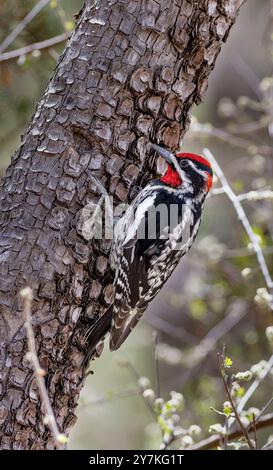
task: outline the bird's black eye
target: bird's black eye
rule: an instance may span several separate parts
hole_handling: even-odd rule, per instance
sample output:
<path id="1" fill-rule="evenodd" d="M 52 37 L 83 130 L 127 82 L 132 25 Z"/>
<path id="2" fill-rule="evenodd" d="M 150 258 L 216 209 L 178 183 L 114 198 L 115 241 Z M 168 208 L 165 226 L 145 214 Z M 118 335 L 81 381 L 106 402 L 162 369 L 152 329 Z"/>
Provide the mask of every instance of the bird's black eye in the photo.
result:
<path id="1" fill-rule="evenodd" d="M 179 162 L 180 167 L 187 167 L 188 165 L 188 163 L 186 159 L 181 159 Z"/>

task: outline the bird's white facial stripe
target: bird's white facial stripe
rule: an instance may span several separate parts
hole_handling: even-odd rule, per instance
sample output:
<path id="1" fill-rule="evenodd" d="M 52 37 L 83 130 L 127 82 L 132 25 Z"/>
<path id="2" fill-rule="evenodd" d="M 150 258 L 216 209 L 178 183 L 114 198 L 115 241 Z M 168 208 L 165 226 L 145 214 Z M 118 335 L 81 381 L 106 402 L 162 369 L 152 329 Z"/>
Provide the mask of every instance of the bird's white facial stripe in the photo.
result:
<path id="1" fill-rule="evenodd" d="M 190 160 L 188 160 L 188 164 L 192 167 L 195 172 L 199 174 L 205 179 L 207 178 L 207 172 L 204 170 L 199 169 L 195 163 Z"/>

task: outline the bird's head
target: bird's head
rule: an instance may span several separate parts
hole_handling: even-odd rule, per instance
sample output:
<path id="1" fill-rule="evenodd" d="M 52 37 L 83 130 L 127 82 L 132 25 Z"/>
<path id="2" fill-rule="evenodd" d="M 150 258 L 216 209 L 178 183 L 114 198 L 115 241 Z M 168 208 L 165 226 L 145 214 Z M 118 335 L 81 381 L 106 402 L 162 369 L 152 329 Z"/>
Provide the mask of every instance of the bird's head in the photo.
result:
<path id="1" fill-rule="evenodd" d="M 167 162 L 167 166 L 165 174 L 160 179 L 160 181 L 169 186 L 176 188 L 182 187 L 186 184 L 190 185 L 195 193 L 202 193 L 206 194 L 210 189 L 212 185 L 213 174 L 210 162 L 202 156 L 191 153 L 178 152 L 174 154 L 168 150 L 155 144 L 152 144 L 152 148 Z"/>

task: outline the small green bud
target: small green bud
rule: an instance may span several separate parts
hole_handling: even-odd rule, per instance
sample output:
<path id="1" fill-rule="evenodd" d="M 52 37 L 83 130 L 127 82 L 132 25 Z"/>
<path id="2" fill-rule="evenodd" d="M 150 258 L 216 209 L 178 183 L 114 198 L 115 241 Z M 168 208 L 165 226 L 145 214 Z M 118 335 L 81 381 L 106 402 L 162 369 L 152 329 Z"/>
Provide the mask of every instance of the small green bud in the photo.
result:
<path id="1" fill-rule="evenodd" d="M 187 435 L 186 435 L 184 436 L 180 439 L 180 441 L 181 447 L 184 448 L 191 447 L 189 446 L 193 445 L 193 440 L 191 436 Z"/>
<path id="2" fill-rule="evenodd" d="M 235 379 L 239 381 L 248 381 L 252 380 L 253 376 L 252 372 L 249 370 L 248 370 L 244 372 L 239 372 L 235 375 Z"/>
<path id="3" fill-rule="evenodd" d="M 226 428 L 219 423 L 215 423 L 209 427 L 209 433 L 214 434 L 218 434 L 225 435 L 226 433 Z"/>
<path id="4" fill-rule="evenodd" d="M 145 389 L 149 388 L 151 384 L 150 385 L 150 381 L 149 378 L 142 376 L 144 377 L 140 377 L 138 381 L 138 386 L 143 389 Z"/>
<path id="5" fill-rule="evenodd" d="M 266 288 L 261 288 L 257 289 L 254 299 L 258 304 L 262 305 L 267 304 L 271 304 L 273 300 L 273 298 L 272 294 L 270 294 Z"/>
<path id="6" fill-rule="evenodd" d="M 269 341 L 270 344 L 273 344 L 273 326 L 268 326 L 266 329 L 265 333 L 268 341 Z"/>
<path id="7" fill-rule="evenodd" d="M 182 409 L 183 407 L 184 402 L 184 398 L 182 394 L 174 391 L 172 391 L 171 393 L 170 391 L 171 399 L 167 402 L 166 406 L 172 411 L 178 411 Z"/>
<path id="8" fill-rule="evenodd" d="M 223 412 L 224 412 L 226 416 L 230 416 L 230 415 L 232 412 L 232 407 L 230 402 L 229 401 L 225 401 L 227 402 L 224 402 L 223 407 Z"/>
<path id="9" fill-rule="evenodd" d="M 245 388 L 239 385 L 238 382 L 234 382 L 232 385 L 231 389 L 231 393 L 232 397 L 241 398 L 244 396 L 245 392 Z"/>
<path id="10" fill-rule="evenodd" d="M 154 410 L 156 413 L 160 413 L 164 404 L 164 400 L 161 398 L 156 398 L 154 404 Z"/>
<path id="11" fill-rule="evenodd" d="M 250 277 L 252 273 L 252 269 L 247 267 L 245 268 L 241 271 L 241 273 L 242 277 L 247 278 L 249 278 Z"/>
<path id="12" fill-rule="evenodd" d="M 253 420 L 253 414 L 255 418 L 260 414 L 260 410 L 258 408 L 254 407 L 251 407 L 247 410 L 246 415 L 250 422 L 254 421 Z"/>
<path id="13" fill-rule="evenodd" d="M 265 360 L 261 360 L 259 363 L 255 364 L 251 367 L 251 372 L 252 372 L 254 376 L 260 377 L 263 373 L 267 366 L 267 362 Z"/>
<path id="14" fill-rule="evenodd" d="M 191 425 L 188 430 L 188 434 L 193 437 L 196 436 L 197 436 L 201 433 L 201 429 L 200 426 L 196 425 Z"/>
<path id="15" fill-rule="evenodd" d="M 150 389 L 145 389 L 143 392 L 143 398 L 144 398 L 152 402 L 153 402 L 155 398 L 155 394 L 154 390 Z"/>

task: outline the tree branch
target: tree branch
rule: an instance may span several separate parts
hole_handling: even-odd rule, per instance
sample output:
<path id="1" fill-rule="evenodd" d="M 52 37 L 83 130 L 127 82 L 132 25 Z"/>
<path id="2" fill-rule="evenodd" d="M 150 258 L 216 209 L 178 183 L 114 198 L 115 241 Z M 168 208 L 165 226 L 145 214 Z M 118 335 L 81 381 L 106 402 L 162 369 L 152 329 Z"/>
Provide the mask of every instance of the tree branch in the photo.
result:
<path id="1" fill-rule="evenodd" d="M 207 450 L 216 448 L 221 444 L 222 440 L 222 436 L 218 435 L 214 435 L 210 437 L 199 442 L 187 449 L 190 450 Z M 273 413 L 270 413 L 261 418 L 258 422 L 256 420 L 256 431 L 260 430 L 273 425 Z M 229 442 L 235 439 L 242 437 L 243 433 L 241 429 L 237 427 L 237 429 L 227 434 L 227 441 Z M 248 429 L 250 433 L 254 432 L 253 422 Z"/>
<path id="2" fill-rule="evenodd" d="M 5 39 L 0 45 L 0 54 L 2 54 L 14 41 L 17 37 L 34 18 L 49 2 L 51 0 L 40 0 L 33 8 L 24 18 L 14 29 Z"/>
<path id="3" fill-rule="evenodd" d="M 256 236 L 251 226 L 241 202 L 233 191 L 226 178 L 219 164 L 213 155 L 208 149 L 204 149 L 204 155 L 209 159 L 212 164 L 214 170 L 222 185 L 222 187 L 229 199 L 233 205 L 239 219 L 242 224 L 245 231 L 251 243 L 256 254 L 259 265 L 269 292 L 273 290 L 273 281 L 269 272 L 264 255 L 261 248 Z M 271 302 L 271 308 L 273 308 L 273 302 Z"/>
<path id="4" fill-rule="evenodd" d="M 15 50 L 1 54 L 0 55 L 0 62 L 9 61 L 16 58 L 34 52 L 32 51 L 47 49 L 53 46 L 63 42 L 67 40 L 71 35 L 71 32 L 66 32 L 61 34 L 43 41 L 37 42 Z"/>

